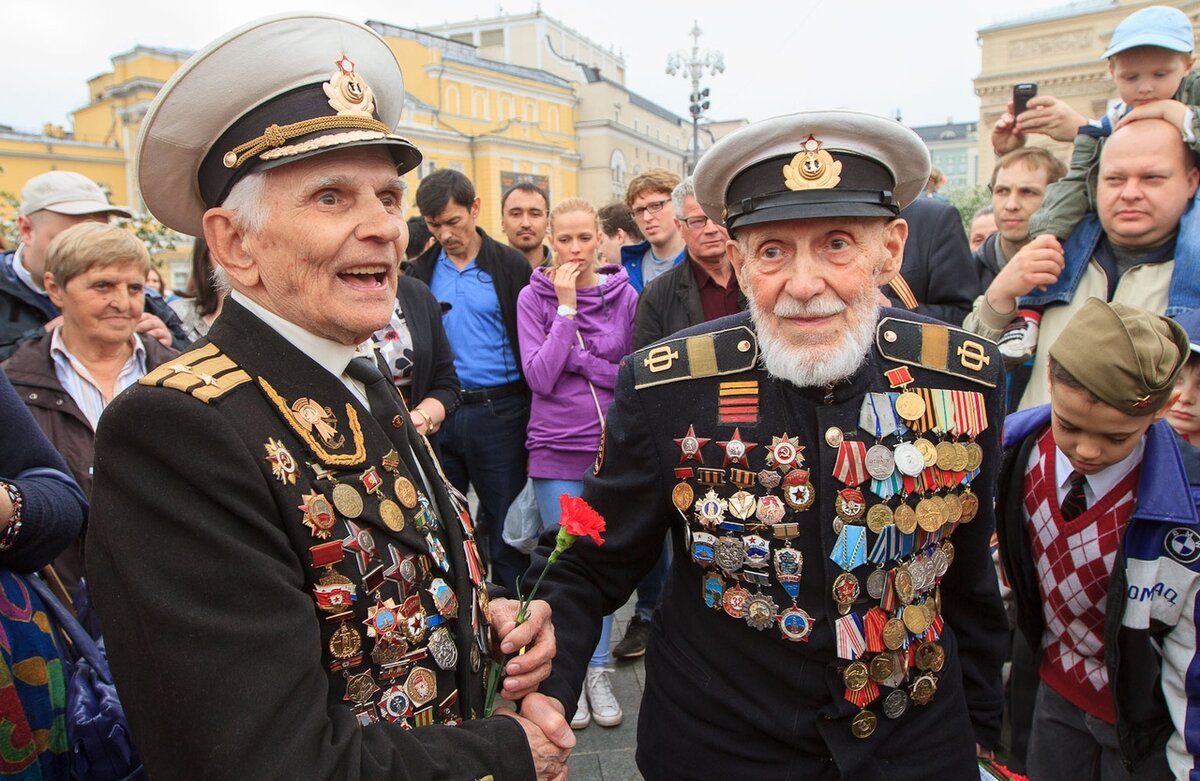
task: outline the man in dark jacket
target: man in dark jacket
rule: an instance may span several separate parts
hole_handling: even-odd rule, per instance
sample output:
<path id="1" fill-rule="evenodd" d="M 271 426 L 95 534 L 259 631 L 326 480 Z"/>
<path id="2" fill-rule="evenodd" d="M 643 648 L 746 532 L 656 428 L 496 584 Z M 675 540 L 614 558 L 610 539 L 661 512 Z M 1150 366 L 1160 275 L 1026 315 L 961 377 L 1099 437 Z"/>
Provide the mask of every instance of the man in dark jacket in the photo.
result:
<path id="1" fill-rule="evenodd" d="M 113 215 L 131 217 L 125 208 L 110 204 L 105 194 L 95 183 L 78 173 L 63 171 L 52 171 L 30 179 L 22 190 L 22 200 L 18 216 L 19 246 L 14 252 L 0 253 L 0 361 L 9 357 L 23 341 L 43 335 L 56 324 L 59 313 L 44 291 L 42 281 L 46 249 L 59 233 L 76 224 L 87 221 L 107 221 Z M 168 348 L 185 349 L 189 342 L 177 316 L 165 302 L 146 296 L 146 309 L 137 331 L 150 334 Z"/>
<path id="2" fill-rule="evenodd" d="M 436 243 L 413 262 L 413 275 L 429 285 L 437 299 L 453 305 L 443 321 L 455 358 L 455 367 L 462 387 L 460 407 L 446 418 L 437 435 L 444 468 L 449 479 L 464 495 L 470 483 L 480 498 L 479 529 L 487 539 L 493 581 L 512 590 L 528 563 L 528 557 L 503 542 L 501 528 L 509 506 L 520 492 L 526 480 L 526 437 L 530 400 L 519 359 L 516 303 L 519 292 L 529 282 L 530 266 L 523 254 L 494 240 L 476 225 L 481 203 L 468 177 L 450 169 L 441 169 L 422 179 L 414 199 Z"/>
<path id="3" fill-rule="evenodd" d="M 909 224 L 909 237 L 904 249 L 904 259 L 900 274 L 903 281 L 895 280 L 885 288 L 885 293 L 893 306 L 903 307 L 957 326 L 962 324 L 980 290 L 978 279 L 960 217 L 956 209 L 946 202 L 923 195 L 904 208 L 899 216 Z"/>

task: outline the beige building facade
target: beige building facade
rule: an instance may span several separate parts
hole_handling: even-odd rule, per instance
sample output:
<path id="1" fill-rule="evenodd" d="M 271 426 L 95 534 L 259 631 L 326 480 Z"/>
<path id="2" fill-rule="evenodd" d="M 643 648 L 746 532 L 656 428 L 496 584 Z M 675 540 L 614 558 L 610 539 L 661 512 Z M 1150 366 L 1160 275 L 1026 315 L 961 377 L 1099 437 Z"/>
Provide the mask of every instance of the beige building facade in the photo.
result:
<path id="1" fill-rule="evenodd" d="M 1086 117 L 1095 118 L 1103 114 L 1109 102 L 1117 97 L 1115 86 L 1109 77 L 1108 64 L 1102 57 L 1109 44 L 1115 27 L 1128 15 L 1150 5 L 1169 5 L 1179 7 L 1192 21 L 1194 31 L 1200 18 L 1200 0 L 1092 0 L 1079 2 L 989 26 L 978 31 L 982 55 L 981 70 L 974 83 L 980 102 L 979 140 L 979 177 L 984 183 L 990 179 L 994 158 L 990 140 L 991 129 L 1006 110 L 1015 83 L 1032 81 L 1038 84 L 1039 94 L 1056 96 Z M 1050 149 L 1065 162 L 1069 162 L 1071 146 L 1039 135 L 1030 137 L 1030 142 Z"/>

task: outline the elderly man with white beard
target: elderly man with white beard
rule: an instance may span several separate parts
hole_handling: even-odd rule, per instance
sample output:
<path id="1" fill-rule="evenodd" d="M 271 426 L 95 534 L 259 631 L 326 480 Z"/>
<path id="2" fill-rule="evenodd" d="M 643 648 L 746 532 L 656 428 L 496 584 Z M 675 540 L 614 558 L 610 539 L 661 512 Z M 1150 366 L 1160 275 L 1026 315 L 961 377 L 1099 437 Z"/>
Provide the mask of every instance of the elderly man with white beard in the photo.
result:
<path id="1" fill-rule="evenodd" d="M 559 653 L 540 691 L 571 715 L 602 616 L 623 604 L 671 532 L 675 555 L 650 636 L 636 760 L 645 779 L 851 779 L 858 781 L 978 777 L 977 763 L 999 736 L 1000 674 L 1008 636 L 989 550 L 1001 414 L 1002 363 L 992 342 L 919 316 L 878 307 L 877 291 L 900 267 L 908 227 L 897 211 L 919 194 L 929 172 L 929 157 L 917 136 L 893 121 L 850 111 L 803 112 L 758 123 L 728 136 L 710 149 L 695 173 L 696 198 L 708 216 L 729 228 L 729 256 L 750 304 L 749 312 L 706 323 L 638 351 L 623 361 L 603 442 L 582 496 L 608 520 L 603 546 L 581 539 L 551 567 L 539 593 L 552 604 Z M 550 548 L 535 552 L 530 575 L 540 572 Z"/>

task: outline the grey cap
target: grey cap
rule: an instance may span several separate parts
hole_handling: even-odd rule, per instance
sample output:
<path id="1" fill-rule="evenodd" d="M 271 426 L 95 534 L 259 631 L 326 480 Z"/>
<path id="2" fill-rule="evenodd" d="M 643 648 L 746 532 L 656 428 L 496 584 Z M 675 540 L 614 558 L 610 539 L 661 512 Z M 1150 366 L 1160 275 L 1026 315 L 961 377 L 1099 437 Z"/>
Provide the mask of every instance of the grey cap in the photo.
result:
<path id="1" fill-rule="evenodd" d="M 248 173 L 282 165 L 333 150 L 366 145 L 381 145 L 390 151 L 400 174 L 417 167 L 422 155 L 409 141 L 393 133 L 399 122 L 404 94 L 402 71 L 389 45 L 370 27 L 336 16 L 311 11 L 270 16 L 229 32 L 196 53 L 162 88 L 144 119 L 135 167 L 145 207 L 165 225 L 191 235 L 203 235 L 202 219 L 206 210 L 223 202 L 234 184 Z"/>
<path id="2" fill-rule="evenodd" d="M 27 215 L 44 210 L 66 215 L 75 216 L 98 214 L 116 214 L 127 218 L 133 215 L 124 207 L 112 205 L 104 192 L 96 183 L 79 173 L 68 171 L 52 171 L 34 177 L 27 181 L 22 190 L 19 214 Z"/>
<path id="3" fill-rule="evenodd" d="M 739 226 L 772 221 L 826 217 L 893 217 L 922 192 L 930 173 L 930 158 L 926 146 L 914 132 L 892 119 L 854 111 L 830 110 L 795 113 L 754 123 L 721 139 L 702 157 L 694 173 L 696 199 L 710 219 L 725 224 L 732 233 Z"/>

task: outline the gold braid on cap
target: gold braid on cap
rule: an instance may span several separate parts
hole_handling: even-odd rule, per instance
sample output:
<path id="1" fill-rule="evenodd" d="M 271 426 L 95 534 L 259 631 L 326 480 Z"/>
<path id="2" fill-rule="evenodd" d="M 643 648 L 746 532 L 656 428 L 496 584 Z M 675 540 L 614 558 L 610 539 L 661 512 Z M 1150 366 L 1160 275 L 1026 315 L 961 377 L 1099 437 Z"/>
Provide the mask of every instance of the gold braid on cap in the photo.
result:
<path id="1" fill-rule="evenodd" d="M 261 135 L 234 148 L 224 155 L 223 162 L 226 168 L 237 169 L 248 160 L 263 153 L 283 146 L 289 141 L 304 135 L 328 130 L 343 129 L 370 130 L 389 136 L 393 130 L 374 117 L 374 92 L 355 71 L 355 64 L 344 54 L 336 63 L 338 69 L 322 87 L 330 107 L 337 111 L 336 115 L 313 118 L 282 126 L 275 124 L 268 126 Z"/>

